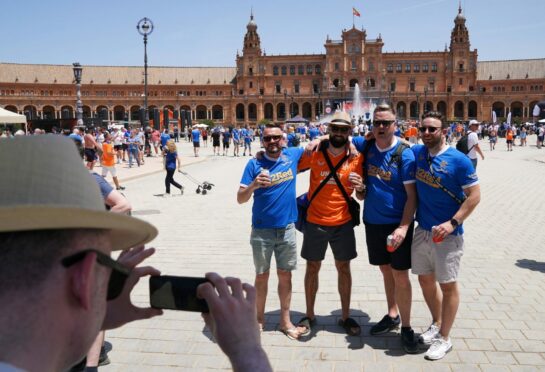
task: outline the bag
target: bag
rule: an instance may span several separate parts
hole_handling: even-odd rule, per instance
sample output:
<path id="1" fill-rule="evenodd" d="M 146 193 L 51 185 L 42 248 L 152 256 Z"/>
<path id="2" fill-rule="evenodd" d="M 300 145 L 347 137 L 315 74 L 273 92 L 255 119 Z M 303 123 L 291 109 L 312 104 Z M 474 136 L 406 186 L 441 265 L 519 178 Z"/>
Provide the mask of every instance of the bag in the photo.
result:
<path id="1" fill-rule="evenodd" d="M 356 226 L 360 225 L 361 207 L 358 201 L 351 197 L 350 199 L 349 206 L 349 210 L 352 217 L 352 221 L 354 226 Z"/>
<path id="2" fill-rule="evenodd" d="M 295 227 L 298 231 L 303 232 L 304 232 L 306 221 L 308 207 L 310 206 L 310 202 L 308 198 L 308 193 L 305 193 L 296 198 L 297 206 L 297 210 L 298 214 L 297 219 L 295 223 Z"/>
<path id="3" fill-rule="evenodd" d="M 470 150 L 468 147 L 468 135 L 466 134 L 459 139 L 456 145 L 456 149 L 464 154 L 468 154 Z"/>
<path id="4" fill-rule="evenodd" d="M 291 142 L 292 142 L 293 147 L 298 147 L 300 144 L 300 136 L 297 134 L 296 133 L 293 137 Z"/>

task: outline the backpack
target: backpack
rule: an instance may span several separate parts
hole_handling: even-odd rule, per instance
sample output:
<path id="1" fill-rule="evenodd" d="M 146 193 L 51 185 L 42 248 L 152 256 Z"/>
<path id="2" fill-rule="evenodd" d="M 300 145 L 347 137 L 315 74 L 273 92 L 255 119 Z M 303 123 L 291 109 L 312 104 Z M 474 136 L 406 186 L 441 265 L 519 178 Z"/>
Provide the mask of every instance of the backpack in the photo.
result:
<path id="1" fill-rule="evenodd" d="M 300 144 L 300 138 L 299 134 L 294 134 L 294 136 L 292 138 L 291 142 L 293 146 L 294 147 L 298 147 Z"/>
<path id="2" fill-rule="evenodd" d="M 475 145 L 474 145 L 470 148 L 468 148 L 468 135 L 470 134 L 465 134 L 465 135 L 461 137 L 458 141 L 456 145 L 456 149 L 466 155 L 470 152 Z"/>

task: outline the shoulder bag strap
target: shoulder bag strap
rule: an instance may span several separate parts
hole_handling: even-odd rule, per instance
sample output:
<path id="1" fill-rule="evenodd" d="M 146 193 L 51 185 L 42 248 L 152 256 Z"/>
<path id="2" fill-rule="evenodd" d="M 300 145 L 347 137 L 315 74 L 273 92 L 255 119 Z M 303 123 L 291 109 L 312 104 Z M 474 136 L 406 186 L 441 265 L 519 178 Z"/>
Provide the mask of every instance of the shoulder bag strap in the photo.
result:
<path id="1" fill-rule="evenodd" d="M 309 207 L 312 201 L 317 195 L 321 189 L 325 186 L 331 177 L 335 177 L 333 176 L 336 175 L 336 172 L 348 157 L 347 154 L 337 165 L 334 169 L 334 172 L 329 171 L 331 172 L 330 173 L 320 184 L 313 194 L 309 201 L 308 205 Z M 331 165 L 329 160 L 328 165 Z M 329 158 L 326 157 L 327 161 Z M 332 167 L 330 166 L 330 171 L 331 169 Z"/>
<path id="2" fill-rule="evenodd" d="M 332 175 L 336 182 L 347 204 L 349 204 L 350 200 L 350 198 L 341 182 L 340 181 L 337 175 L 337 171 L 340 167 L 346 160 L 348 157 L 347 153 L 345 155 L 341 161 L 334 167 L 333 166 L 329 157 L 327 153 L 327 150 L 322 148 L 322 151 L 325 159 L 329 167 L 330 171 L 330 175 Z"/>
<path id="3" fill-rule="evenodd" d="M 453 193 L 441 184 L 438 179 L 434 175 L 430 156 L 428 152 L 427 157 L 427 159 L 429 167 L 429 171 L 433 181 L 440 189 L 446 193 L 460 205 L 464 202 L 465 198 L 462 200 L 459 198 Z"/>

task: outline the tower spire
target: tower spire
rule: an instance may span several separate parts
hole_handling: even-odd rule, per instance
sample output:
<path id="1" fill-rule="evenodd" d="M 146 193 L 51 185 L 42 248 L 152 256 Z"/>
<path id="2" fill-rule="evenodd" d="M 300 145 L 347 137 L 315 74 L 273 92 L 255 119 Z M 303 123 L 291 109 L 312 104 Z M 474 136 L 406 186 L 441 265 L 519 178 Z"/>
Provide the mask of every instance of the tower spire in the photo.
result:
<path id="1" fill-rule="evenodd" d="M 461 0 L 459 0 L 459 6 L 458 11 L 460 15 L 462 13 Z"/>

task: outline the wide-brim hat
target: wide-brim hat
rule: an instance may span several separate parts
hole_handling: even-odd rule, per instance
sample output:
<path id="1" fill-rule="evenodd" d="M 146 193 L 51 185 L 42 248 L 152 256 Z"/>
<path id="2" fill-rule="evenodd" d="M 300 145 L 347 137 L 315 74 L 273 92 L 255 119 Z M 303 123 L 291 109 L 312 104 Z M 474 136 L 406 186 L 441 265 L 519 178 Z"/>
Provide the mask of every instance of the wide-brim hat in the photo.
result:
<path id="1" fill-rule="evenodd" d="M 470 120 L 468 125 L 470 126 L 475 125 L 480 125 L 481 123 L 479 121 L 475 120 Z"/>
<path id="2" fill-rule="evenodd" d="M 328 123 L 329 125 L 344 126 L 352 126 L 352 124 L 351 119 L 349 114 L 343 111 L 338 111 L 333 114 L 333 115 L 331 119 Z"/>
<path id="3" fill-rule="evenodd" d="M 42 136 L 25 136 L 8 139 L 0 139 L 0 201 L 0 233 L 39 230 L 88 229 L 102 229 L 109 230 L 113 250 L 121 250 L 147 243 L 157 236 L 157 229 L 152 225 L 139 219 L 125 215 L 106 211 L 104 202 L 95 179 L 84 166 L 73 142 L 66 137 L 57 135 L 44 135 Z"/>

